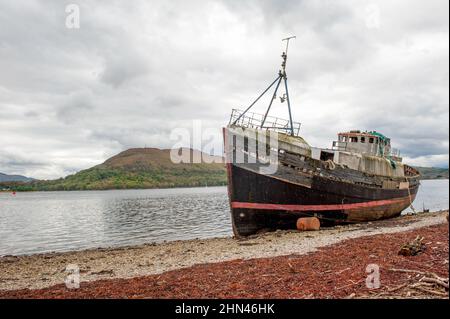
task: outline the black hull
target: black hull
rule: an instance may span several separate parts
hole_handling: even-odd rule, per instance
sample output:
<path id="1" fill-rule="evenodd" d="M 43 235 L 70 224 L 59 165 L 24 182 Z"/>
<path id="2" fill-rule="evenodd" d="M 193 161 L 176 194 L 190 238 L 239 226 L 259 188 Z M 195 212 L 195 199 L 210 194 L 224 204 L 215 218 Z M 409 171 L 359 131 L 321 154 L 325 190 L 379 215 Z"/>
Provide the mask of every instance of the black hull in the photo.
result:
<path id="1" fill-rule="evenodd" d="M 245 236 L 264 231 L 295 228 L 296 222 L 299 217 L 316 216 L 320 219 L 322 225 L 330 225 L 344 223 L 362 222 L 395 217 L 411 204 L 415 197 L 419 187 L 418 178 L 410 178 L 408 187 L 404 189 L 391 189 L 372 187 L 359 183 L 355 183 L 330 179 L 319 174 L 314 175 L 302 174 L 294 167 L 281 165 L 276 173 L 272 175 L 266 175 L 259 173 L 259 164 L 238 164 L 228 163 L 227 167 L 228 173 L 228 188 L 232 217 L 233 231 L 236 236 Z"/>

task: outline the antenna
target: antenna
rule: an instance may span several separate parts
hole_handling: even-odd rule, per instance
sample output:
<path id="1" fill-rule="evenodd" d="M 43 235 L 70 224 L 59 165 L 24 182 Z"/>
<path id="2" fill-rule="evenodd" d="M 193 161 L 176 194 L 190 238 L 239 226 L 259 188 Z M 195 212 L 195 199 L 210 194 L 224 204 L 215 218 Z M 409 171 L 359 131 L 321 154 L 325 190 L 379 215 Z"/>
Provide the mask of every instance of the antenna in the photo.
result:
<path id="1" fill-rule="evenodd" d="M 287 56 L 288 51 L 289 41 L 292 39 L 296 39 L 296 36 L 291 36 L 289 37 L 288 37 L 284 39 L 282 39 L 282 41 L 286 41 L 286 48 L 285 52 Z"/>
<path id="2" fill-rule="evenodd" d="M 282 69 L 278 71 L 278 76 L 258 97 L 251 105 L 234 120 L 233 125 L 235 125 L 254 105 L 263 96 L 276 84 L 275 91 L 265 114 L 261 124 L 261 128 L 263 128 L 273 102 L 276 98 L 279 87 L 282 81 L 284 81 L 285 90 L 285 94 L 281 98 L 281 102 L 287 101 L 288 108 L 289 114 L 289 122 L 290 126 L 288 129 L 293 137 L 294 133 L 293 125 L 289 95 L 287 81 L 286 68 L 287 56 L 289 45 L 289 41 L 296 38 L 296 36 L 291 36 L 286 38 L 282 39 L 282 41 L 286 41 L 286 50 L 281 54 L 282 60 Z"/>
<path id="3" fill-rule="evenodd" d="M 284 77 L 286 74 L 285 72 L 287 57 L 289 45 L 289 41 L 292 39 L 296 39 L 296 36 L 291 36 L 283 39 L 282 40 L 282 41 L 286 41 L 286 46 L 285 53 L 284 51 L 282 55 L 283 61 L 282 66 Z"/>

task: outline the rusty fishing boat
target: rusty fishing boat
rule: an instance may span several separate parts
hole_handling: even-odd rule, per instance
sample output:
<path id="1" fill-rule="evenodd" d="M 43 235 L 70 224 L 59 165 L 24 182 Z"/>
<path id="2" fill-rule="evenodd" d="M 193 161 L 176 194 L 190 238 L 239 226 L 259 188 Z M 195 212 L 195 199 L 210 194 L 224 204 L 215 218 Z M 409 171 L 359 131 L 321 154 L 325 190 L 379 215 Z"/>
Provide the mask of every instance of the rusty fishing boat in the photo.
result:
<path id="1" fill-rule="evenodd" d="M 339 133 L 330 148 L 319 148 L 310 146 L 300 135 L 300 123 L 292 121 L 291 105 L 289 97 L 286 69 L 287 56 L 290 37 L 286 39 L 286 48 L 282 55 L 282 66 L 275 81 L 248 107 L 243 111 L 233 109 L 229 123 L 223 130 L 224 136 L 224 148 L 227 164 L 228 190 L 233 230 L 236 237 L 251 235 L 263 231 L 295 228 L 297 220 L 304 217 L 317 217 L 322 225 L 329 225 L 364 222 L 395 217 L 412 204 L 419 188 L 419 171 L 403 163 L 399 151 L 391 148 L 391 139 L 378 132 L 372 131 L 351 130 Z M 289 116 L 288 120 L 268 116 L 281 85 L 285 92 L 280 98 L 282 102 L 286 102 Z M 248 112 L 274 85 L 275 90 L 264 114 Z M 268 137 L 273 135 L 277 138 Z"/>

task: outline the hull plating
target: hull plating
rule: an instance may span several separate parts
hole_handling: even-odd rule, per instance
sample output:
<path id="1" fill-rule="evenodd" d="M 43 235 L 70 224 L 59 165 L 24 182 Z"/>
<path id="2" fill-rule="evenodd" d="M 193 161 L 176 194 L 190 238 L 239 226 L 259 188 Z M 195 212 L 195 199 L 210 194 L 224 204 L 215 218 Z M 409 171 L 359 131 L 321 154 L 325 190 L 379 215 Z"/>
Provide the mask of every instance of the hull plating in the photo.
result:
<path id="1" fill-rule="evenodd" d="M 398 215 L 411 204 L 415 197 L 419 186 L 418 180 L 411 179 L 409 189 L 385 189 L 335 180 L 316 175 L 309 176 L 292 167 L 281 167 L 275 175 L 266 175 L 259 173 L 257 164 L 229 164 L 227 166 L 229 184 L 228 185 L 233 227 L 236 236 L 244 236 L 253 234 L 263 230 L 287 229 L 294 228 L 299 217 L 306 216 L 316 216 L 320 218 L 323 225 L 330 225 L 340 223 L 363 222 L 394 217 Z"/>

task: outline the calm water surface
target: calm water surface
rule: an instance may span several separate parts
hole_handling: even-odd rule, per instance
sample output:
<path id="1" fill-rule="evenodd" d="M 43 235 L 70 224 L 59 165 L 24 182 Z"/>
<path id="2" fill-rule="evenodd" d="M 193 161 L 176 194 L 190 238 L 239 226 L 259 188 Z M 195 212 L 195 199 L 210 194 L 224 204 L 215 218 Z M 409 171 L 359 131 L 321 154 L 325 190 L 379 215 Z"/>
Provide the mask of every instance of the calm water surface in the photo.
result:
<path id="1" fill-rule="evenodd" d="M 217 237 L 232 235 L 228 200 L 226 187 L 210 187 L 204 188 L 92 191 L 19 193 L 14 196 L 9 193 L 0 193 L 0 255 L 15 255 L 59 251 L 79 250 L 88 248 L 122 246 L 171 240 Z M 414 204 L 416 210 L 422 210 L 423 206 L 432 210 L 445 209 L 449 208 L 449 180 L 438 181 L 424 181 Z"/>

